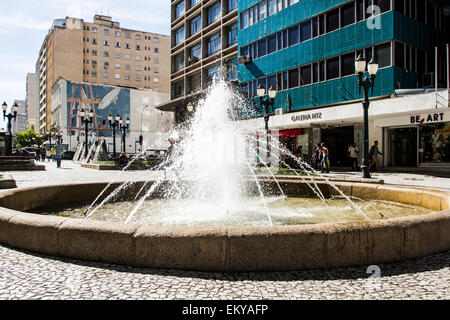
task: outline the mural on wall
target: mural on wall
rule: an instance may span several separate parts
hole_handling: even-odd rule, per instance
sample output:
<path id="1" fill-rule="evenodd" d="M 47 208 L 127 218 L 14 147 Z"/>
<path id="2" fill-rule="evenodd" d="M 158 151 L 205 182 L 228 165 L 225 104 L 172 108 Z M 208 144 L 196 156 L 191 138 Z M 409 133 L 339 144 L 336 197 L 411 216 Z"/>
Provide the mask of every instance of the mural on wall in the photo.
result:
<path id="1" fill-rule="evenodd" d="M 85 127 L 81 120 L 80 112 L 83 108 L 87 113 L 92 109 L 94 115 L 93 124 L 91 124 L 91 130 L 96 133 L 97 137 L 108 137 L 112 135 L 108 121 L 108 115 L 111 114 L 115 117 L 118 113 L 125 121 L 130 115 L 130 89 L 122 88 L 99 86 L 88 84 L 80 84 L 67 82 L 67 97 L 68 119 L 68 132 L 70 135 L 79 134 L 85 131 Z"/>

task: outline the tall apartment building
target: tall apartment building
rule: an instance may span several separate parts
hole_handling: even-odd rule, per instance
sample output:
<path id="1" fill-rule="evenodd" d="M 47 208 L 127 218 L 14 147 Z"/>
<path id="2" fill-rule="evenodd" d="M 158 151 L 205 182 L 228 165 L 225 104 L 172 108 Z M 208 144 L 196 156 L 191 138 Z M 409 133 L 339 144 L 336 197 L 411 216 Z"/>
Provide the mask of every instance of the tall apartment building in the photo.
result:
<path id="1" fill-rule="evenodd" d="M 25 100 L 15 100 L 13 104 L 17 104 L 19 107 L 16 117 L 17 118 L 13 120 L 14 122 L 12 126 L 12 134 L 14 135 L 18 132 L 26 131 L 27 129 L 28 120 L 27 113 L 26 104 Z"/>
<path id="2" fill-rule="evenodd" d="M 27 114 L 27 129 L 32 130 L 38 131 L 39 111 L 39 86 L 38 77 L 36 73 L 28 73 L 26 81 L 26 97 L 25 102 Z"/>
<path id="3" fill-rule="evenodd" d="M 262 85 L 266 90 L 272 87 L 278 91 L 269 124 L 271 131 L 278 130 L 277 138 L 295 154 L 301 150 L 310 160 L 315 143 L 323 141 L 329 146 L 332 166 L 351 166 L 348 156 L 348 146 L 355 141 L 361 150 L 363 114 L 361 101 L 362 97 L 355 69 L 355 60 L 361 54 L 369 62 L 373 55 L 379 65 L 373 92 L 373 100 L 369 109 L 370 144 L 379 139 L 381 148 L 384 152 L 383 160 L 385 166 L 450 166 L 450 115 L 447 90 L 440 90 L 435 95 L 435 84 L 440 88 L 447 88 L 446 71 L 449 65 L 446 56 L 449 27 L 449 1 L 426 0 L 239 0 L 239 49 L 242 63 L 238 67 L 239 80 L 244 92 L 258 106 L 257 88 Z M 245 120 L 255 123 L 255 128 L 264 131 L 264 121 L 260 118 Z M 438 60 L 434 60 L 438 47 Z"/>
<path id="4" fill-rule="evenodd" d="M 170 57 L 168 53 L 170 46 L 170 36 L 135 30 L 121 28 L 119 22 L 113 21 L 111 17 L 100 15 L 95 15 L 93 23 L 70 17 L 55 20 L 42 45 L 36 67 L 39 78 L 39 130 L 42 134 L 50 129 L 51 121 L 51 94 L 53 85 L 60 77 L 69 81 L 121 86 L 151 90 L 168 93 L 170 89 L 169 80 Z"/>
<path id="5" fill-rule="evenodd" d="M 237 51 L 238 19 L 237 0 L 174 0 L 171 4 L 172 11 L 171 20 L 171 30 L 172 36 L 170 57 L 171 61 L 170 80 L 171 102 L 157 107 L 162 110 L 175 112 L 177 123 L 184 121 L 187 112 L 186 107 L 189 102 L 195 101 L 204 90 L 212 78 L 223 70 L 227 70 L 227 75 L 230 80 L 237 79 Z"/>

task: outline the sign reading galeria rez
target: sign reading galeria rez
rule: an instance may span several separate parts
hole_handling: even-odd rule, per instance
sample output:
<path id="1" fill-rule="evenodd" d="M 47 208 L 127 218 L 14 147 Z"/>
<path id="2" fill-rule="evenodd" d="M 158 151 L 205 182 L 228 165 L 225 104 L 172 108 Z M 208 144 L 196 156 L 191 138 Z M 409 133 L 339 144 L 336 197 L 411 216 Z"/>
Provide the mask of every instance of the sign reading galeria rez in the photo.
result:
<path id="1" fill-rule="evenodd" d="M 316 112 L 318 113 L 305 114 L 294 116 L 291 117 L 292 122 L 305 122 L 313 120 L 321 120 L 322 118 L 322 112 Z"/>

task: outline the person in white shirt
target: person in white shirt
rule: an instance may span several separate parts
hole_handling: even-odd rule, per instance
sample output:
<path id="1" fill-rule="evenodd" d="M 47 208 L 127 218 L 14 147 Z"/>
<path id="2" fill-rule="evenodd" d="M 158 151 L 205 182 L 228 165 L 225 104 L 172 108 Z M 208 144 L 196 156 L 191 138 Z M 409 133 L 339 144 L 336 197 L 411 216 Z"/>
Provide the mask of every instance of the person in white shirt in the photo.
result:
<path id="1" fill-rule="evenodd" d="M 358 157 L 359 149 L 357 148 L 355 143 L 352 143 L 349 148 L 348 151 L 350 153 L 350 157 L 352 165 L 352 169 L 355 171 L 359 170 L 358 169 Z"/>

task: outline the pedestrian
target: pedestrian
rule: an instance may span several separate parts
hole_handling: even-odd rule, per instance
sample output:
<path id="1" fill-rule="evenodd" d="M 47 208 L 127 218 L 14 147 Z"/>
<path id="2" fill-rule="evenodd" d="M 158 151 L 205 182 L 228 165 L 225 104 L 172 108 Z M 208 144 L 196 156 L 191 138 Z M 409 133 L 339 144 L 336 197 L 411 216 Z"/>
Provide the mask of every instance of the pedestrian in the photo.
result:
<path id="1" fill-rule="evenodd" d="M 314 153 L 313 160 L 314 166 L 314 170 L 317 171 L 318 171 L 320 163 L 321 163 L 321 155 L 322 149 L 320 143 L 316 143 Z"/>
<path id="2" fill-rule="evenodd" d="M 54 149 L 54 156 L 57 163 L 57 168 L 61 168 L 61 163 L 63 151 L 63 146 L 59 143 L 58 142 Z"/>
<path id="3" fill-rule="evenodd" d="M 374 170 L 374 169 L 377 170 L 380 168 L 380 164 L 379 162 L 378 155 L 382 155 L 384 154 L 380 152 L 378 147 L 379 143 L 378 141 L 375 141 L 373 146 L 371 148 L 369 154 L 370 160 L 371 158 L 371 162 L 369 165 L 369 169 Z"/>
<path id="4" fill-rule="evenodd" d="M 46 150 L 43 146 L 40 151 L 41 161 L 44 162 L 45 162 L 46 154 Z"/>
<path id="5" fill-rule="evenodd" d="M 56 155 L 55 149 L 53 146 L 51 149 L 51 157 L 53 162 L 56 161 L 55 155 Z"/>
<path id="6" fill-rule="evenodd" d="M 350 157 L 353 171 L 357 171 L 358 169 L 358 157 L 359 149 L 357 148 L 355 143 L 352 143 L 349 148 L 348 151 L 350 153 Z"/>
<path id="7" fill-rule="evenodd" d="M 324 173 L 326 169 L 326 173 L 329 173 L 329 151 L 324 142 L 321 145 L 321 172 Z"/>
<path id="8" fill-rule="evenodd" d="M 48 148 L 46 151 L 46 158 L 50 163 L 51 161 L 52 153 L 50 149 Z"/>

